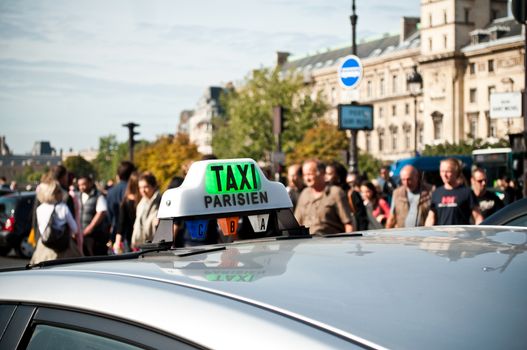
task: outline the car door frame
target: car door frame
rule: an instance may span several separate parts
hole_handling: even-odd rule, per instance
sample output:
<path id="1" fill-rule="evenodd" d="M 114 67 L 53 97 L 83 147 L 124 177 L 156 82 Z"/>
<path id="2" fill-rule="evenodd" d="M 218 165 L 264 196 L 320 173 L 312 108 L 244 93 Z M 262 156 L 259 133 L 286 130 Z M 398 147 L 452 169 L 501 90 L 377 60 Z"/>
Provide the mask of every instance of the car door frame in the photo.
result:
<path id="1" fill-rule="evenodd" d="M 138 324 L 106 316 L 85 312 L 78 310 L 62 309 L 54 307 L 18 304 L 1 304 L 3 305 L 13 305 L 13 309 L 8 307 L 7 312 L 12 312 L 6 325 L 0 324 L 0 348 L 7 350 L 17 350 L 26 348 L 37 325 L 46 325 L 74 330 L 107 338 L 143 348 L 150 349 L 205 349 L 204 347 L 173 335 L 160 332 Z"/>

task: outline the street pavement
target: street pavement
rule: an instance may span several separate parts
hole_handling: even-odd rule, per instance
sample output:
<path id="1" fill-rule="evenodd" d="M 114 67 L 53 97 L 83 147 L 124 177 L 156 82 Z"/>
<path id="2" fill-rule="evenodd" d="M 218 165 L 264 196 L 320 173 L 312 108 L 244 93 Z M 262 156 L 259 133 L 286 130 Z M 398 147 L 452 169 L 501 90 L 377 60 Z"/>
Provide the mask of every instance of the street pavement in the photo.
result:
<path id="1" fill-rule="evenodd" d="M 22 258 L 18 257 L 14 251 L 13 249 L 7 256 L 0 256 L 0 269 L 7 268 L 18 267 L 22 267 L 28 264 L 29 263 L 29 259 Z"/>

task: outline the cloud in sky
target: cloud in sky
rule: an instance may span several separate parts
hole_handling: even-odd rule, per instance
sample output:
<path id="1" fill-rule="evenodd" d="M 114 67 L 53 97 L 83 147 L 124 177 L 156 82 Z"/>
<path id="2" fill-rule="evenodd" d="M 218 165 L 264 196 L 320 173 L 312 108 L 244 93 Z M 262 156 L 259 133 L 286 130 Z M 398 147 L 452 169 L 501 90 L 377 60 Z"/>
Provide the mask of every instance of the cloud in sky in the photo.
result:
<path id="1" fill-rule="evenodd" d="M 0 117 L 8 144 L 18 153 L 28 152 L 36 140 L 48 140 L 58 149 L 98 147 L 98 137 L 114 133 L 122 141 L 126 140 L 126 131 L 120 124 L 133 120 L 140 124 L 141 137 L 152 140 L 156 135 L 175 131 L 180 111 L 193 108 L 207 87 L 241 80 L 253 69 L 274 64 L 276 51 L 287 51 L 296 56 L 350 44 L 350 0 L 267 0 L 257 1 L 235 0 L 214 1 L 124 0 L 106 1 L 100 0 L 80 1 L 59 0 L 40 2 L 25 0 L 5 0 L 0 3 Z M 398 30 L 401 16 L 419 15 L 419 0 L 403 0 L 396 3 L 386 0 L 370 0 L 356 5 L 359 15 L 358 38 Z"/>

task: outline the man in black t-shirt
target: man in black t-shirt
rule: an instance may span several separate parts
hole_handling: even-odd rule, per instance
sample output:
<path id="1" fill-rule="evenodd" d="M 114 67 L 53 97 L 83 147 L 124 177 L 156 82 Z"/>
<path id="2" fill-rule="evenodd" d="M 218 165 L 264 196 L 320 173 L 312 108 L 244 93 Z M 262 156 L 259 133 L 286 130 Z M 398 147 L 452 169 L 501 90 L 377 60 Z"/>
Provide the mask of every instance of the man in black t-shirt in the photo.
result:
<path id="1" fill-rule="evenodd" d="M 464 185 L 462 177 L 460 162 L 454 158 L 448 158 L 441 161 L 440 166 L 440 175 L 443 181 L 444 185 L 435 190 L 432 196 L 431 205 L 429 213 L 425 223 L 426 226 L 441 225 L 469 225 L 471 215 L 475 224 L 479 224 L 483 219 L 475 196 L 471 189 Z"/>
<path id="2" fill-rule="evenodd" d="M 487 179 L 486 174 L 484 169 L 480 168 L 475 168 L 472 172 L 471 181 L 472 189 L 476 197 L 481 213 L 484 218 L 488 217 L 500 209 L 504 207 L 503 203 L 495 193 L 486 189 Z"/>

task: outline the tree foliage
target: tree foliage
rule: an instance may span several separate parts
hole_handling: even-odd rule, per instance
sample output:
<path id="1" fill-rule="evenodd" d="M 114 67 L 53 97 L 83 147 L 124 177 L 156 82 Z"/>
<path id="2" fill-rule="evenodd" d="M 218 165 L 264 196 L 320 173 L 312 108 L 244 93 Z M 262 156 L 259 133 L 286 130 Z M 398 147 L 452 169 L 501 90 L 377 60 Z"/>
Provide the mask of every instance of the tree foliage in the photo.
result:
<path id="1" fill-rule="evenodd" d="M 225 111 L 225 117 L 219 117 L 214 120 L 214 130 L 212 142 L 214 153 L 221 158 L 248 157 L 258 160 L 264 159 L 266 155 L 275 150 L 276 141 L 273 132 L 273 107 L 281 105 L 284 109 L 284 115 L 282 139 L 282 151 L 287 153 L 295 149 L 297 144 L 302 140 L 306 131 L 315 125 L 316 120 L 324 114 L 328 107 L 319 95 L 314 101 L 309 97 L 300 76 L 296 75 L 283 76 L 279 69 L 262 69 L 254 72 L 252 76 L 246 80 L 243 86 L 235 91 L 231 90 L 222 96 L 221 101 Z"/>
<path id="2" fill-rule="evenodd" d="M 363 152 L 359 152 L 358 159 L 358 164 L 359 170 L 361 175 L 365 175 L 369 179 L 375 179 L 379 173 L 379 171 L 383 165 L 383 161 L 372 156 L 371 154 Z"/>
<path id="3" fill-rule="evenodd" d="M 89 162 L 81 156 L 72 156 L 65 159 L 64 166 L 77 177 L 84 176 L 89 176 L 93 178 L 97 178 L 97 173 L 95 167 Z"/>
<path id="4" fill-rule="evenodd" d="M 286 163 L 288 164 L 299 163 L 311 158 L 315 158 L 325 162 L 334 161 L 342 162 L 349 144 L 345 131 L 339 131 L 336 126 L 321 120 L 317 125 L 306 132 L 303 140 L 298 143 L 293 151 L 286 155 Z"/>
<path id="5" fill-rule="evenodd" d="M 175 135 L 162 136 L 152 143 L 148 145 L 142 145 L 137 151 L 135 157 L 135 163 L 140 171 L 151 171 L 156 177 L 161 189 L 165 189 L 174 176 L 185 176 L 183 166 L 190 161 L 198 160 L 201 155 L 197 150 L 197 146 L 190 142 L 188 135 L 179 133 Z"/>
<path id="6" fill-rule="evenodd" d="M 97 156 L 93 161 L 93 164 L 98 174 L 98 179 L 105 181 L 115 178 L 117 171 L 120 162 L 129 158 L 128 153 L 128 142 L 119 143 L 117 140 L 116 135 L 112 134 L 99 138 L 99 148 Z"/>
<path id="7" fill-rule="evenodd" d="M 300 163 L 307 159 L 315 158 L 325 162 L 336 161 L 341 163 L 347 167 L 345 163 L 347 153 L 349 146 L 349 140 L 345 132 L 339 130 L 336 126 L 322 120 L 317 123 L 316 127 L 312 128 L 306 132 L 304 139 L 299 143 L 293 152 L 286 155 L 286 164 Z M 382 165 L 382 161 L 365 152 L 360 152 L 358 158 L 358 164 L 360 172 L 370 178 L 376 177 Z"/>
<path id="8" fill-rule="evenodd" d="M 457 144 L 451 144 L 447 142 L 443 144 L 435 145 L 426 145 L 424 151 L 423 149 L 422 155 L 427 156 L 433 156 L 456 155 L 470 155 L 474 149 L 488 148 L 492 148 L 509 147 L 509 143 L 506 139 L 501 139 L 495 143 L 490 143 L 481 139 L 476 139 L 474 140 L 464 140 Z"/>

